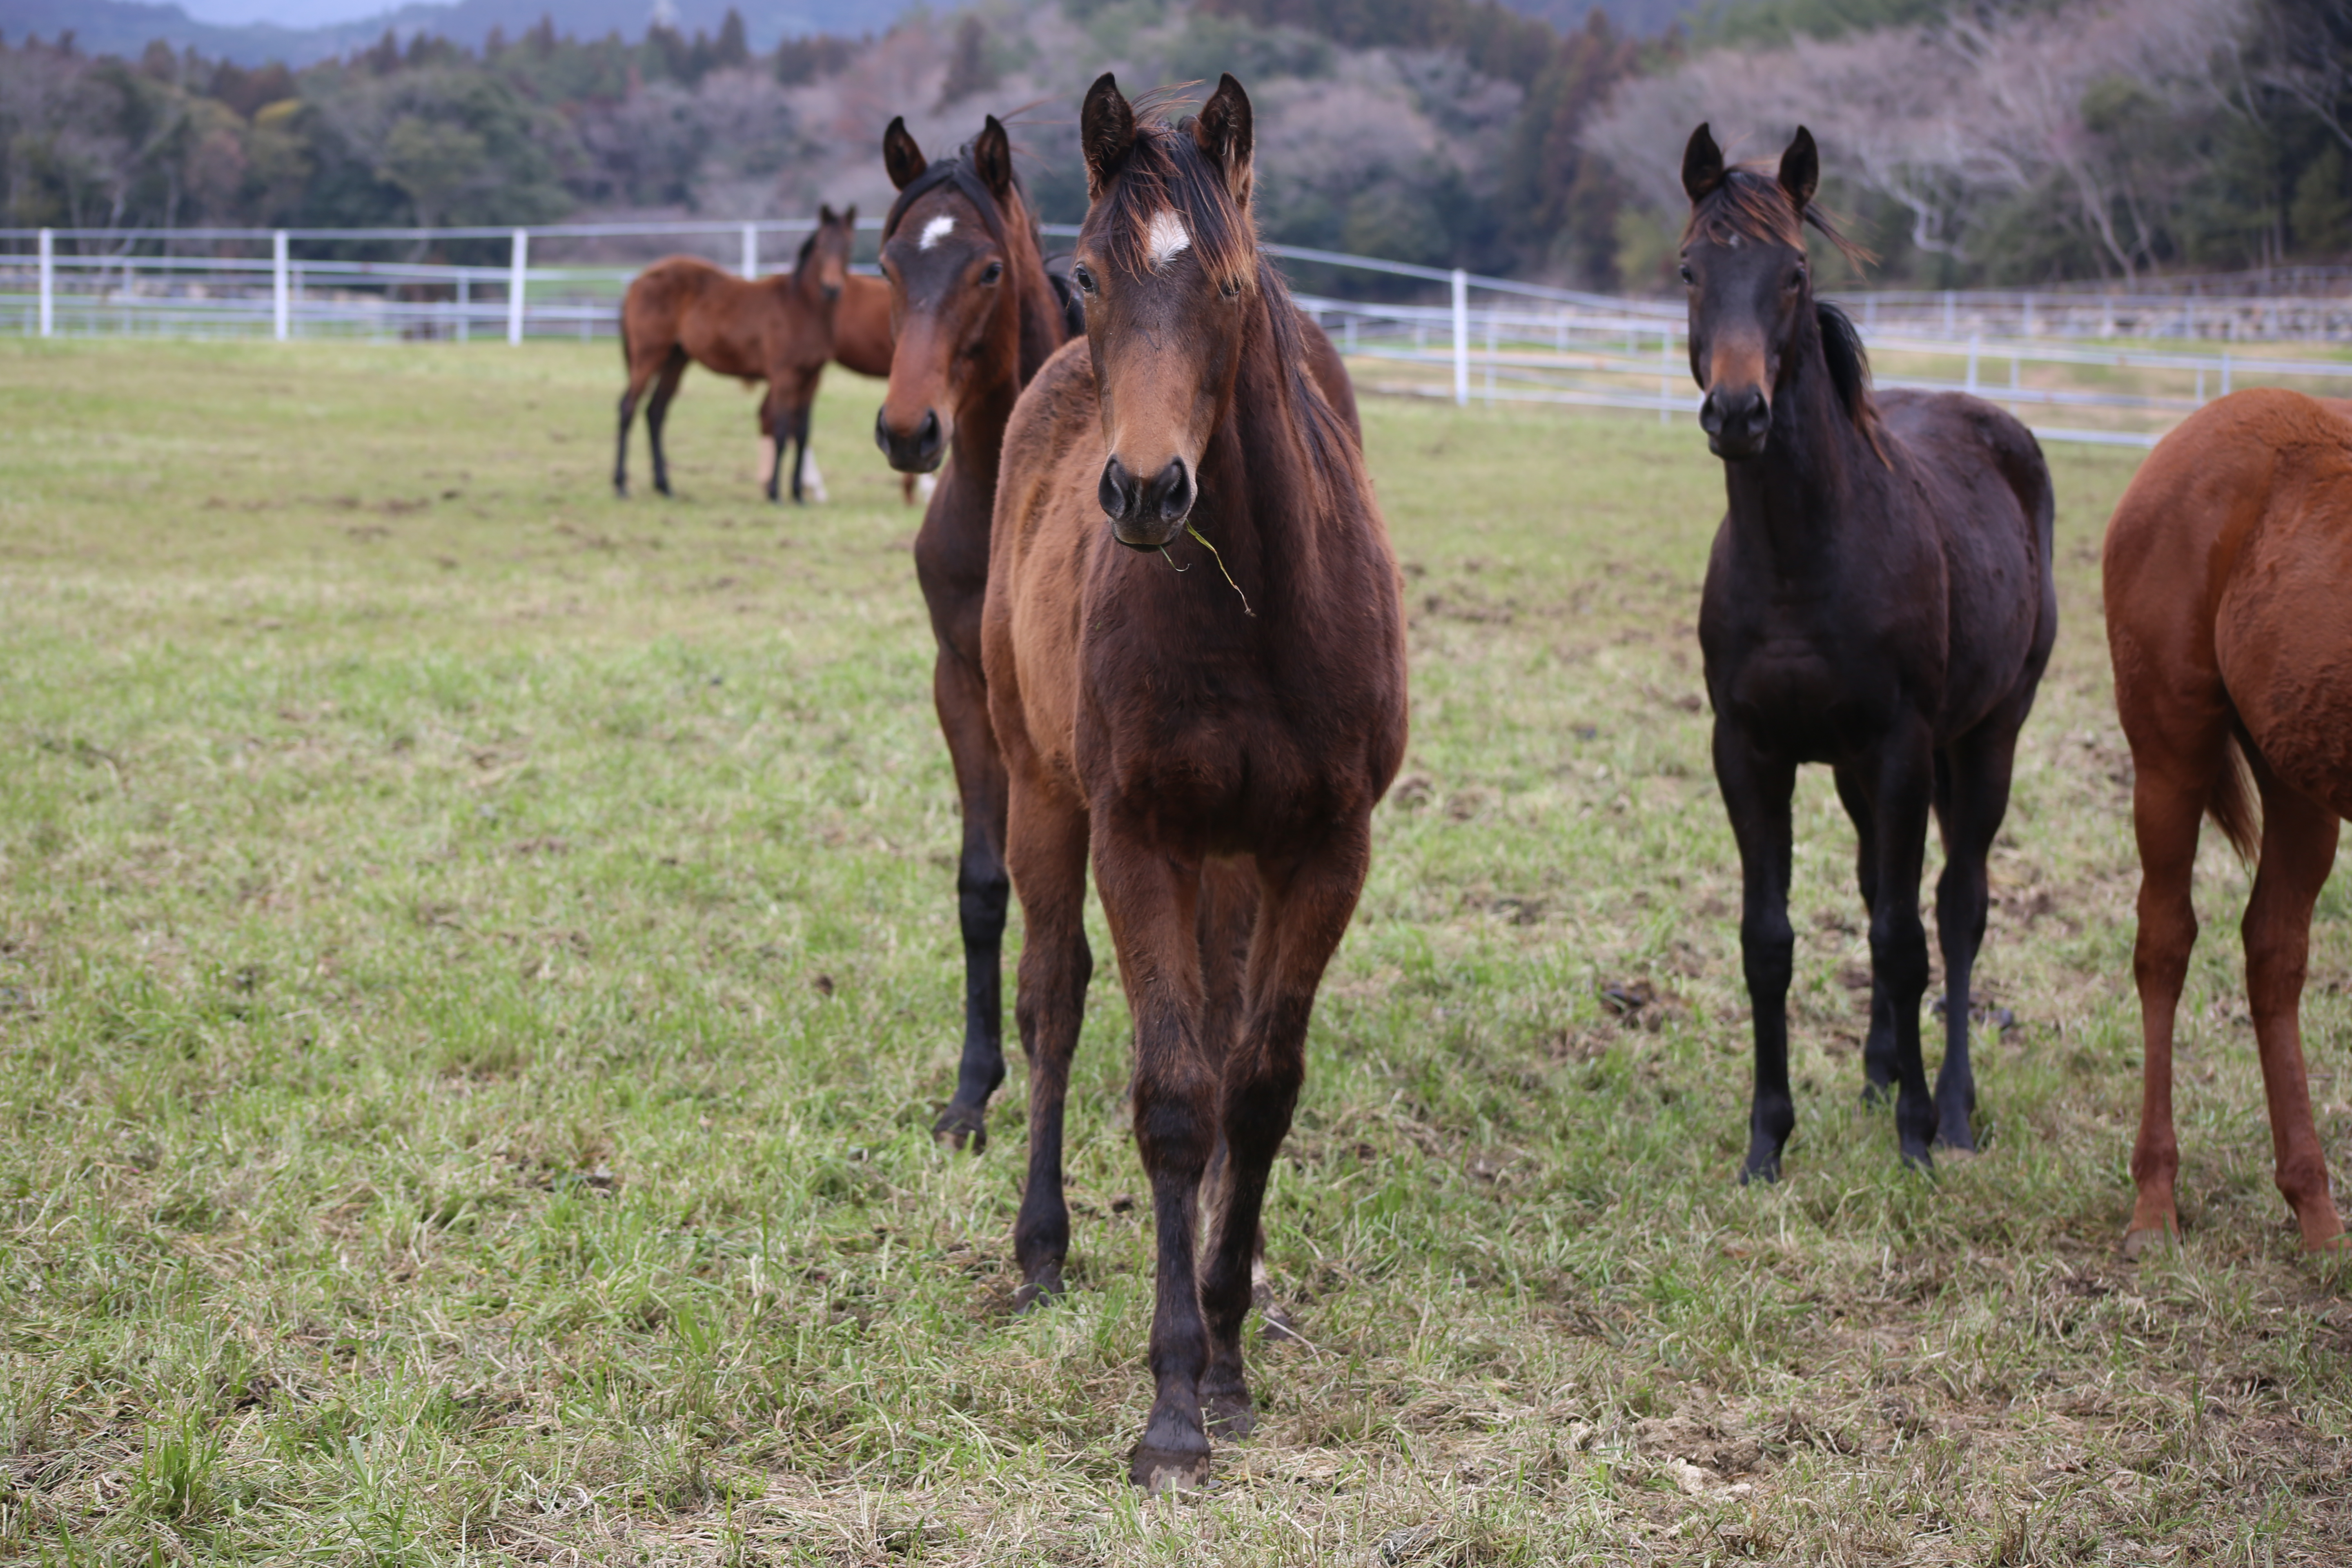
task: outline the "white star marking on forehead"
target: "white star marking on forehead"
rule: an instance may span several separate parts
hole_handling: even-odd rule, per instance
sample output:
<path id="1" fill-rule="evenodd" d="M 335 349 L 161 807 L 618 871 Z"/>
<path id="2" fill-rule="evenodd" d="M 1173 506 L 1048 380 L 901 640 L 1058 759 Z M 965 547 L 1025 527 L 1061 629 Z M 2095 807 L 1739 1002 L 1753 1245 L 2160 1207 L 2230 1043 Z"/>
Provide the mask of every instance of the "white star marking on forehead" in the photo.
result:
<path id="1" fill-rule="evenodd" d="M 1181 221 L 1171 210 L 1162 209 L 1154 215 L 1148 234 L 1148 243 L 1151 266 L 1155 271 L 1162 269 L 1180 253 L 1190 247 L 1191 239 Z"/>
<path id="2" fill-rule="evenodd" d="M 941 238 L 951 233 L 955 226 L 955 219 L 950 216 L 943 215 L 932 217 L 924 226 L 919 237 L 919 249 L 927 251 L 936 247 Z"/>

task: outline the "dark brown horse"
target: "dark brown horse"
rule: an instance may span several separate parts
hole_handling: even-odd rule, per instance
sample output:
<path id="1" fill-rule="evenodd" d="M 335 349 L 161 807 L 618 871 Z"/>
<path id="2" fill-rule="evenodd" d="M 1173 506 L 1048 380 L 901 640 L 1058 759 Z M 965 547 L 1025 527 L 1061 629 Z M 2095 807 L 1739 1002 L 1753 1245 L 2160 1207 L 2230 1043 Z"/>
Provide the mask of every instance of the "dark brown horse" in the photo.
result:
<path id="1" fill-rule="evenodd" d="M 761 433 L 775 446 L 765 490 L 770 500 L 779 500 L 781 467 L 787 445 L 796 442 L 805 454 L 809 416 L 824 365 L 834 356 L 834 315 L 845 281 L 856 209 L 836 215 L 826 205 L 790 273 L 748 281 L 695 257 L 673 256 L 652 265 L 629 284 L 621 310 L 622 342 L 629 382 L 619 405 L 619 428 L 614 482 L 616 493 L 626 495 L 625 462 L 629 431 L 639 399 L 651 388 L 646 421 L 657 492 L 670 494 L 662 433 L 668 405 L 690 361 L 719 374 L 768 384 L 759 417 Z M 803 500 L 802 464 L 796 457 L 791 488 L 794 500 Z"/>
<path id="2" fill-rule="evenodd" d="M 957 1089 L 934 1126 L 941 1140 L 985 1147 L 985 1102 L 1004 1074 L 1002 1043 L 1001 944 L 1009 892 L 1003 857 L 1006 780 L 989 721 L 981 657 L 981 613 L 989 564 L 989 535 L 1004 427 L 1021 391 L 1073 329 L 1047 271 L 1004 126 L 990 115 L 979 135 L 953 157 L 931 163 L 898 119 L 888 127 L 882 145 L 887 171 L 900 193 L 883 226 L 880 263 L 889 290 L 892 339 L 888 392 L 877 417 L 877 440 L 894 468 L 911 476 L 944 468 L 915 541 L 915 564 L 935 636 L 934 701 L 956 774 L 964 826 L 958 883 L 965 964 L 965 1023 Z"/>
<path id="3" fill-rule="evenodd" d="M 1828 763 L 1859 838 L 1858 881 L 1870 919 L 1873 988 L 1864 1068 L 1874 1098 L 1894 1083 L 1899 1148 L 1906 1163 L 1927 1166 L 1931 1142 L 1972 1151 L 1975 1091 L 1969 1054 L 1970 974 L 1986 924 L 1988 853 L 2006 811 L 2017 735 L 2030 710 L 2056 634 L 2051 479 L 2034 437 L 2004 411 L 1966 395 L 1872 392 L 1862 342 L 1845 316 L 1812 295 L 1802 227 L 1809 222 L 1843 245 L 1814 207 L 1818 153 L 1801 127 L 1773 174 L 1730 167 L 1703 124 L 1687 144 L 1683 178 L 1693 209 L 1683 238 L 1692 372 L 1706 394 L 1700 421 L 1725 468 L 1728 502 L 1707 570 L 1698 627 L 1714 713 L 1714 763 L 1745 875 L 1740 945 L 1753 1009 L 1755 1086 L 1744 1178 L 1773 1179 L 1795 1118 L 1788 1080 L 1786 1005 L 1794 946 L 1787 909 L 1791 855 L 1790 798 L 1800 763 Z M 1937 889 L 1937 923 L 1947 974 L 1946 1052 L 1932 1099 L 1922 1067 L 1919 1010 L 1929 971 L 1918 893 L 1930 809 L 1941 826 L 1947 862 Z"/>
<path id="4" fill-rule="evenodd" d="M 2162 441 L 2139 469 L 2110 523 L 2104 553 L 2105 604 L 2118 710 L 2135 762 L 2134 814 L 2143 872 L 2135 964 L 2145 1044 L 2144 1103 L 2132 1166 L 2137 1198 L 2125 1245 L 2132 1255 L 2176 1233 L 2178 1152 L 2171 1107 L 2173 1022 L 2198 925 L 2189 893 L 2201 816 L 2210 810 L 2240 854 L 2259 863 L 2242 924 L 2248 992 L 2273 1130 L 2275 1183 L 2294 1212 L 2305 1245 L 2316 1250 L 2346 1246 L 2311 1109 L 2298 1017 L 2313 909 L 2334 863 L 2341 817 L 2352 814 L 2352 406 L 2269 389 L 2242 392 L 2200 409 Z"/>
<path id="5" fill-rule="evenodd" d="M 891 288 L 885 279 L 852 274 L 847 277 L 835 320 L 835 361 L 861 374 L 886 379 L 890 372 L 895 344 L 891 311 Z M 909 473 L 902 475 L 901 498 L 910 505 L 916 500 L 919 477 L 926 500 L 936 489 L 929 478 Z"/>
<path id="6" fill-rule="evenodd" d="M 1003 443 L 982 639 L 990 706 L 1011 779 L 1008 857 L 1025 921 L 1016 1012 L 1031 1068 L 1031 1166 L 1015 1238 L 1027 1290 L 1057 1287 L 1068 1236 L 1059 1161 L 1064 1098 L 1092 964 L 1082 920 L 1089 857 L 1134 1020 L 1133 1127 L 1150 1187 L 1158 1262 L 1150 1358 L 1157 1394 L 1129 1472 L 1145 1488 L 1198 1483 L 1209 1468 L 1208 1424 L 1239 1436 L 1254 1420 L 1241 1350 L 1263 1196 L 1303 1081 L 1305 1036 L 1320 978 L 1351 917 L 1370 862 L 1370 813 L 1394 774 L 1406 740 L 1406 674 L 1399 574 L 1353 433 L 1311 373 L 1308 331 L 1256 243 L 1250 207 L 1253 139 L 1248 98 L 1228 75 L 1194 119 L 1141 121 L 1107 74 L 1087 94 L 1080 127 L 1091 195 L 1071 275 L 1085 300 L 1087 337 L 1057 353 L 1022 398 Z M 1204 1197 L 1208 1237 L 1195 1258 Z"/>

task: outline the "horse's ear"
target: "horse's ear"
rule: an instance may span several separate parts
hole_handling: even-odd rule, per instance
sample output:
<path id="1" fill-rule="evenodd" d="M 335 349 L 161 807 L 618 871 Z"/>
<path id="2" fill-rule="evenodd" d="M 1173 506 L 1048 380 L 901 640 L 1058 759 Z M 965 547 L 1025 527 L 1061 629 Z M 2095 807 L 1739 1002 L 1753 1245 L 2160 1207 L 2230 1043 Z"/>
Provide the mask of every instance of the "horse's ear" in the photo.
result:
<path id="1" fill-rule="evenodd" d="M 883 137 L 883 154 L 887 171 L 896 188 L 903 191 L 928 169 L 928 161 L 910 133 L 907 131 L 903 116 L 894 117 Z"/>
<path id="2" fill-rule="evenodd" d="M 1135 143 L 1135 121 L 1132 108 L 1118 88 L 1113 73 L 1106 72 L 1088 89 L 1081 110 L 1081 142 L 1087 164 L 1090 199 L 1097 199 L 1118 172 Z"/>
<path id="3" fill-rule="evenodd" d="M 853 236 L 856 229 L 857 207 L 854 203 L 845 208 L 840 216 L 840 223 L 845 229 L 851 232 Z"/>
<path id="4" fill-rule="evenodd" d="M 971 161 L 975 172 L 991 193 L 1001 202 L 1010 200 L 1013 188 L 1014 173 L 1012 150 L 1007 131 L 995 116 L 988 115 L 981 133 L 972 143 Z"/>
<path id="5" fill-rule="evenodd" d="M 1223 73 L 1217 89 L 1192 121 L 1192 134 L 1202 154 L 1223 171 L 1235 203 L 1246 207 L 1251 192 L 1254 139 L 1252 105 L 1240 83 L 1229 73 Z"/>
<path id="6" fill-rule="evenodd" d="M 836 217 L 829 205 L 821 203 L 819 216 L 821 227 L 833 226 L 836 221 Z"/>
<path id="7" fill-rule="evenodd" d="M 1816 144 L 1808 129 L 1801 124 L 1784 153 L 1779 169 L 1778 181 L 1801 215 L 1819 187 L 1819 158 Z"/>
<path id="8" fill-rule="evenodd" d="M 1685 151 L 1682 175 L 1685 191 L 1693 204 L 1697 204 L 1721 185 L 1727 174 L 1722 152 L 1712 137 L 1709 123 L 1703 122 L 1691 135 Z"/>

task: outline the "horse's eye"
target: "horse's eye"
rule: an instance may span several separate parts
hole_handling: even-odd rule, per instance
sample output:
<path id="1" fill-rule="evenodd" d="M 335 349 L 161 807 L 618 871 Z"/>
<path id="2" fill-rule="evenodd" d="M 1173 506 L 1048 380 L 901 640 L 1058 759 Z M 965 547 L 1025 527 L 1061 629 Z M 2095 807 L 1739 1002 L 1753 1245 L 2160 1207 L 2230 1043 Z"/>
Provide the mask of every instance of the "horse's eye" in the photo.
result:
<path id="1" fill-rule="evenodd" d="M 1237 277 L 1220 283 L 1220 291 L 1223 297 L 1229 300 L 1236 298 L 1241 290 L 1241 282 Z"/>
<path id="2" fill-rule="evenodd" d="M 992 261 L 983 271 L 979 280 L 982 286 L 992 285 L 1001 280 L 1003 271 L 1003 267 L 1001 261 Z"/>
<path id="3" fill-rule="evenodd" d="M 1801 265 L 1791 272 L 1786 286 L 1790 290 L 1793 291 L 1802 287 L 1806 279 L 1806 269 Z"/>
<path id="4" fill-rule="evenodd" d="M 1686 285 L 1694 285 L 1696 280 L 1693 271 L 1686 263 L 1680 266 L 1678 269 L 1681 280 Z"/>
<path id="5" fill-rule="evenodd" d="M 1091 294 L 1096 291 L 1096 282 L 1090 269 L 1082 265 L 1074 268 L 1071 276 L 1077 287 L 1085 293 Z"/>

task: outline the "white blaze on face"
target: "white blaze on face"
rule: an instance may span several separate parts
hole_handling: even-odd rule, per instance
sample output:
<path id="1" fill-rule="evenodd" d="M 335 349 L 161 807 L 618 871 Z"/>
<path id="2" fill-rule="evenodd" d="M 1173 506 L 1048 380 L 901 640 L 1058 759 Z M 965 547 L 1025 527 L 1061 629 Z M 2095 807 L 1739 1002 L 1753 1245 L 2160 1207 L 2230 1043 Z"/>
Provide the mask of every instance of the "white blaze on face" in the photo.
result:
<path id="1" fill-rule="evenodd" d="M 1191 240 L 1182 222 L 1171 210 L 1162 209 L 1153 216 L 1147 236 L 1150 264 L 1155 271 L 1163 269 L 1179 254 L 1190 247 Z"/>
<path id="2" fill-rule="evenodd" d="M 952 216 L 942 215 L 932 218 L 925 226 L 920 234 L 919 248 L 927 251 L 936 247 L 938 243 L 953 230 L 956 222 Z"/>

